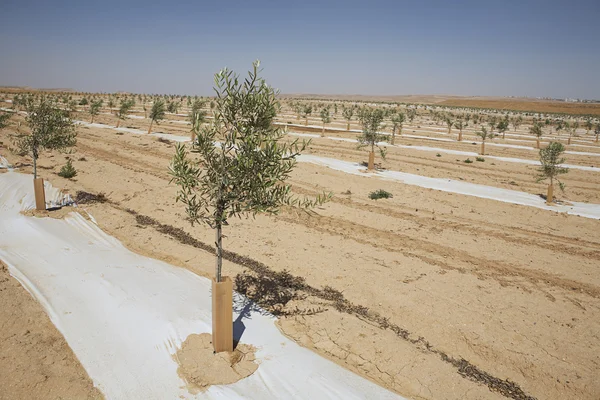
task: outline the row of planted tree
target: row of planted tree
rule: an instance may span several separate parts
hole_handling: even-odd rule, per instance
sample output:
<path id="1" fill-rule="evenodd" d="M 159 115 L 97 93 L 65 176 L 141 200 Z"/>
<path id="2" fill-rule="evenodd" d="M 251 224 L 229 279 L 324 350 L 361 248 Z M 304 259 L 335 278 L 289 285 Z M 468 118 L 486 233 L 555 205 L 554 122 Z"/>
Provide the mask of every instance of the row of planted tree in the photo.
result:
<path id="1" fill-rule="evenodd" d="M 476 125 L 479 120 L 494 119 L 500 120 L 505 118 L 519 116 L 526 119 L 539 121 L 547 126 L 555 126 L 559 130 L 565 128 L 564 123 L 570 123 L 586 128 L 588 133 L 600 121 L 597 116 L 581 116 L 558 114 L 506 111 L 491 109 L 460 108 L 444 106 L 420 104 L 391 103 L 379 104 L 368 102 L 320 102 L 292 99 L 283 101 L 283 110 L 288 109 L 295 113 L 298 119 L 304 118 L 306 124 L 311 114 L 318 115 L 324 121 L 343 117 L 349 124 L 357 114 L 356 109 L 363 107 L 378 107 L 383 109 L 387 115 L 401 112 L 405 114 L 408 121 L 412 122 L 417 114 L 428 114 L 436 123 L 445 123 L 448 115 L 463 119 L 468 123 L 471 118 Z M 216 104 L 214 99 L 195 96 L 128 94 L 119 93 L 109 94 L 51 93 L 66 106 L 74 110 L 79 106 L 90 106 L 94 104 L 96 108 L 100 108 L 104 105 L 111 110 L 123 103 L 129 103 L 132 107 L 139 104 L 146 115 L 155 101 L 161 100 L 165 103 L 166 111 L 175 114 L 185 107 L 190 108 L 199 101 L 208 106 L 213 110 Z M 16 107 L 33 93 L 15 94 L 13 100 Z"/>

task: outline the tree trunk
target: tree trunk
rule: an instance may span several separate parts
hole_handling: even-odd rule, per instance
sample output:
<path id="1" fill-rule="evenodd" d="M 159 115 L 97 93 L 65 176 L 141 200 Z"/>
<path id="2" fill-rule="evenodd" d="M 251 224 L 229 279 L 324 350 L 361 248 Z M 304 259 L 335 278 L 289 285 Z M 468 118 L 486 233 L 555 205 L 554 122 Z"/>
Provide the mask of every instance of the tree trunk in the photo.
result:
<path id="1" fill-rule="evenodd" d="M 308 117 L 305 117 L 305 126 L 307 126 L 308 121 Z"/>
<path id="2" fill-rule="evenodd" d="M 391 139 L 391 144 L 394 145 L 395 143 L 395 137 L 396 127 L 393 127 L 393 129 Z"/>
<path id="3" fill-rule="evenodd" d="M 222 227 L 220 222 L 216 224 L 215 231 L 215 237 L 216 257 L 215 278 L 217 283 L 221 283 L 222 259 Z"/>
<path id="4" fill-rule="evenodd" d="M 120 120 L 121 122 L 120 118 L 118 118 L 116 128 L 119 128 L 120 124 Z"/>
<path id="5" fill-rule="evenodd" d="M 324 137 L 325 135 L 325 123 L 323 123 L 321 137 Z"/>
<path id="6" fill-rule="evenodd" d="M 503 132 L 502 140 L 503 139 L 504 141 L 505 137 L 505 132 Z"/>
<path id="7" fill-rule="evenodd" d="M 569 136 L 568 139 L 568 143 L 566 144 L 570 145 L 571 143 L 571 136 Z"/>
<path id="8" fill-rule="evenodd" d="M 37 179 L 37 157 L 33 156 L 33 167 L 34 179 Z"/>
<path id="9" fill-rule="evenodd" d="M 540 149 L 540 142 L 539 138 L 536 140 L 537 144 L 537 149 Z"/>
<path id="10" fill-rule="evenodd" d="M 148 134 L 152 133 L 151 132 L 153 121 L 152 119 L 148 130 Z"/>
<path id="11" fill-rule="evenodd" d="M 553 202 L 553 184 L 552 182 L 548 185 L 547 194 L 547 198 L 546 203 L 548 204 L 552 204 Z"/>
<path id="12" fill-rule="evenodd" d="M 347 131 L 350 131 L 350 123 L 348 120 L 347 125 Z"/>
<path id="13" fill-rule="evenodd" d="M 595 140 L 597 144 L 599 141 L 599 135 L 596 135 L 596 140 Z"/>
<path id="14" fill-rule="evenodd" d="M 92 125 L 94 121 L 94 116 L 92 115 L 91 120 Z"/>
<path id="15" fill-rule="evenodd" d="M 481 155 L 485 155 L 485 142 L 483 141 L 481 145 Z"/>
<path id="16" fill-rule="evenodd" d="M 459 130 L 458 141 L 462 141 L 462 129 Z"/>
<path id="17" fill-rule="evenodd" d="M 368 169 L 369 170 L 374 170 L 374 152 L 373 150 L 369 152 Z"/>

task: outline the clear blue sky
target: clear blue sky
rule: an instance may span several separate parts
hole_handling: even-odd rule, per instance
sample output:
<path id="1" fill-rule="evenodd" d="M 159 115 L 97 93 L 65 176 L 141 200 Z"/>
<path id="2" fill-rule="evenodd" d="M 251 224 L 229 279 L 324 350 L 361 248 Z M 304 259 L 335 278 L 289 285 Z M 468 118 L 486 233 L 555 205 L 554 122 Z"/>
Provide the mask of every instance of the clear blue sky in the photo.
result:
<path id="1" fill-rule="evenodd" d="M 87 91 L 126 91 L 151 93 L 212 94 L 212 75 L 225 66 L 244 73 L 254 59 L 260 59 L 268 82 L 283 93 L 319 93 L 387 95 L 406 94 L 501 95 L 600 98 L 600 0 L 542 1 L 419 1 L 327 1 L 173 1 L 3 0 L 0 9 L 0 85 L 70 88 Z"/>

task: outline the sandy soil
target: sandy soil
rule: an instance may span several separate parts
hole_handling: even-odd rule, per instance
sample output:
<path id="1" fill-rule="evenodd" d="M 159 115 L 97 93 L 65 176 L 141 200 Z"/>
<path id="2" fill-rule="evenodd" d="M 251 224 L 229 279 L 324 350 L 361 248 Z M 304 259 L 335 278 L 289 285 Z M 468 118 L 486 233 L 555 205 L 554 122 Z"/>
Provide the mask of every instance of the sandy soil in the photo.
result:
<path id="1" fill-rule="evenodd" d="M 103 399 L 102 395 L 96 388 L 60 333 L 55 328 L 42 308 L 19 283 L 9 273 L 6 266 L 0 262 L 0 399 Z"/>
<path id="2" fill-rule="evenodd" d="M 255 348 L 241 343 L 237 345 L 233 352 L 214 353 L 211 334 L 193 334 L 187 337 L 174 357 L 179 365 L 178 373 L 186 382 L 191 393 L 197 393 L 204 390 L 213 385 L 225 385 L 234 383 L 254 373 L 259 367 L 255 360 Z"/>
<path id="3" fill-rule="evenodd" d="M 335 198 L 311 216 L 285 210 L 278 216 L 236 220 L 226 230 L 225 249 L 234 252 L 224 263 L 225 272 L 235 278 L 256 264 L 304 278 L 311 289 L 290 303 L 288 309 L 317 310 L 281 317 L 278 324 L 283 332 L 300 343 L 378 383 L 408 397 L 428 399 L 553 398 L 597 399 L 600 389 L 597 373 L 600 367 L 600 252 L 599 221 L 536 209 L 361 177 L 300 163 L 291 180 L 294 193 L 312 195 L 325 190 L 334 192 Z M 55 174 L 65 162 L 65 155 L 45 153 L 40 160 L 40 176 L 73 193 L 79 190 L 106 194 L 111 202 L 86 206 L 102 228 L 134 250 L 211 277 L 214 263 L 211 247 L 215 233 L 205 226 L 190 227 L 183 219 L 183 207 L 175 202 L 176 187 L 169 185 L 168 167 L 174 144 L 159 142 L 152 137 L 81 127 L 73 160 L 79 175 L 73 180 L 62 179 Z M 444 156 L 404 149 L 392 149 L 383 167 L 430 176 L 441 176 L 542 194 L 546 186 L 536 183 L 532 166 L 504 162 L 464 164 L 462 157 Z M 600 203 L 600 173 L 572 171 L 564 179 L 568 189 L 563 198 Z M 353 146 L 317 138 L 310 149 L 314 154 L 364 162 L 366 154 Z M 510 149 L 489 148 L 489 153 L 534 159 L 537 153 Z M 0 148 L 0 152 L 25 172 L 30 171 L 29 161 Z M 382 187 L 395 195 L 390 200 L 369 201 L 368 193 Z M 184 135 L 187 127 L 164 124 L 164 128 Z M 590 156 L 569 156 L 569 162 L 591 162 Z M 325 286 L 340 292 L 343 298 L 323 295 Z M 147 126 L 144 120 L 130 120 L 124 125 Z M 0 141 L 7 143 L 7 130 L 0 133 Z M 470 143 L 452 144 L 457 147 L 470 149 Z M 432 145 L 424 140 L 412 140 L 418 145 Z M 100 116 L 108 122 L 114 123 L 114 116 Z M 152 223 L 140 216 L 152 216 Z"/>

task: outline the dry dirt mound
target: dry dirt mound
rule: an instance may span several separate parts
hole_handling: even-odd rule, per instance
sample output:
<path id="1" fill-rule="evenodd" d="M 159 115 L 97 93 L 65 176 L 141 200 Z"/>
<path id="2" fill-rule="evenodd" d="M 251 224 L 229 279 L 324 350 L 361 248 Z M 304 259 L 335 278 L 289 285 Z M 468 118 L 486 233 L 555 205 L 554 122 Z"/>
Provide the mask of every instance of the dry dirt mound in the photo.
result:
<path id="1" fill-rule="evenodd" d="M 180 350 L 176 353 L 175 358 L 179 365 L 178 373 L 187 383 L 189 391 L 193 394 L 206 390 L 210 385 L 224 385 L 234 383 L 253 374 L 259 366 L 255 361 L 255 348 L 249 345 L 239 344 L 233 352 L 213 353 L 212 335 L 206 334 L 191 334 L 184 342 Z"/>

